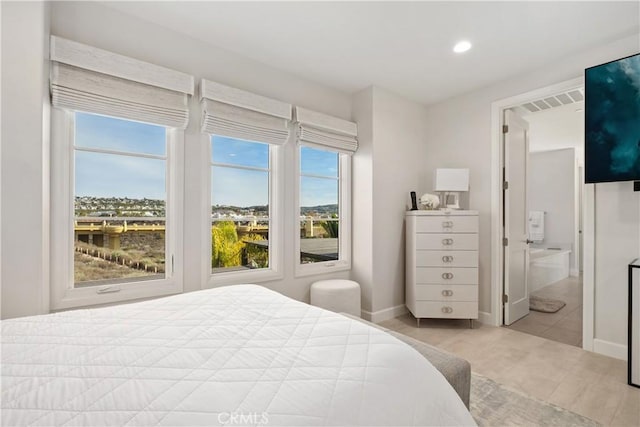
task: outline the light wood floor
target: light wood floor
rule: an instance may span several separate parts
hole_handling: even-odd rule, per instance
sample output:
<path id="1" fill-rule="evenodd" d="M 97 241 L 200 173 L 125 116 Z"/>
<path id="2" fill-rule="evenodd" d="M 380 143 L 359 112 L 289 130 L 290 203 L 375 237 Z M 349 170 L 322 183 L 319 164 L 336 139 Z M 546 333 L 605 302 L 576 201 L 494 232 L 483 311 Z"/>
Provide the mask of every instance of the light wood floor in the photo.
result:
<path id="1" fill-rule="evenodd" d="M 469 320 L 422 320 L 420 329 L 416 327 L 415 319 L 409 314 L 380 323 L 381 325 L 428 343 L 469 360 L 473 371 L 490 378 L 499 383 L 516 389 L 541 400 L 549 402 L 597 421 L 605 425 L 618 426 L 640 426 L 640 389 L 626 385 L 627 366 L 626 362 L 586 351 L 580 348 L 503 327 L 488 326 L 475 322 L 474 329 L 469 329 Z"/>
<path id="2" fill-rule="evenodd" d="M 561 300 L 567 305 L 555 313 L 547 313 L 532 311 L 528 315 L 507 327 L 516 330 L 582 348 L 582 317 L 583 313 L 582 278 L 570 277 L 539 289 L 531 294 L 538 296 Z"/>

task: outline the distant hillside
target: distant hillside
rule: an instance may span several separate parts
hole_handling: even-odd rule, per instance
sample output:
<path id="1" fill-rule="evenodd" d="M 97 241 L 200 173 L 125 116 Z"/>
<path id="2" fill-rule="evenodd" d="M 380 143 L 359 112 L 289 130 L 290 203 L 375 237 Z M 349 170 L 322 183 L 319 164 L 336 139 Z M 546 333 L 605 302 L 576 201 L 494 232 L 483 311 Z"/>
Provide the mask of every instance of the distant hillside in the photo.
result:
<path id="1" fill-rule="evenodd" d="M 338 213 L 338 204 L 330 204 L 328 205 L 322 205 L 306 207 L 301 207 L 301 213 L 305 215 L 309 213 L 328 214 Z"/>
<path id="2" fill-rule="evenodd" d="M 242 207 L 226 205 L 217 205 L 212 207 L 212 213 L 220 212 L 224 213 L 226 212 L 247 213 L 252 212 L 253 214 L 266 213 L 268 212 L 268 207 L 264 205 Z M 338 213 L 338 204 L 329 204 L 327 205 L 307 206 L 301 207 L 301 212 L 303 215 L 312 214 L 331 214 Z"/>

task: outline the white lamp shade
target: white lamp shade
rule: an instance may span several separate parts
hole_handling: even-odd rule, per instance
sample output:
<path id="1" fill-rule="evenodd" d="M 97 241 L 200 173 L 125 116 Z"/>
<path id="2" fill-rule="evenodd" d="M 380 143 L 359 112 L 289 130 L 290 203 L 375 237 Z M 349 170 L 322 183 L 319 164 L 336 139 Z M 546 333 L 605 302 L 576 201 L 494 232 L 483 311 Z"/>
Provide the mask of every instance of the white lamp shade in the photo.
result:
<path id="1" fill-rule="evenodd" d="M 446 169 L 436 169 L 434 175 L 434 191 L 445 192 L 460 192 L 469 190 L 469 169 L 452 169 L 448 168 Z"/>

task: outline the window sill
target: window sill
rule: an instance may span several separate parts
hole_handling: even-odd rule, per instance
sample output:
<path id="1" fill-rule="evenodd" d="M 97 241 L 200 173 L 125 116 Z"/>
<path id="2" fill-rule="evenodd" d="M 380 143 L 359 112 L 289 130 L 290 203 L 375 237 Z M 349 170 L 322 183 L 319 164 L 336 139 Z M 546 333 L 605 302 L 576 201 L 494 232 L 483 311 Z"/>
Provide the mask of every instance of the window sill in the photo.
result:
<path id="1" fill-rule="evenodd" d="M 304 277 L 316 275 L 328 274 L 336 272 L 347 271 L 351 269 L 351 263 L 347 261 L 334 261 L 330 262 L 322 262 L 310 264 L 297 264 L 295 271 L 295 277 Z"/>
<path id="2" fill-rule="evenodd" d="M 87 307 L 96 305 L 122 303 L 132 300 L 160 297 L 181 293 L 183 290 L 181 284 L 162 281 L 165 283 L 158 283 L 158 281 L 151 281 L 144 283 L 124 283 L 108 285 L 117 291 L 105 292 L 101 293 L 97 290 L 106 288 L 103 286 L 95 286 L 83 288 L 79 288 L 67 289 L 59 300 L 52 302 L 51 309 L 53 311 L 72 309 Z"/>
<path id="3" fill-rule="evenodd" d="M 222 285 L 247 284 L 251 284 L 283 279 L 283 275 L 279 271 L 271 269 L 258 269 L 260 270 L 234 271 L 222 272 L 214 274 L 209 274 L 209 277 L 205 284 L 205 288 L 216 287 Z"/>

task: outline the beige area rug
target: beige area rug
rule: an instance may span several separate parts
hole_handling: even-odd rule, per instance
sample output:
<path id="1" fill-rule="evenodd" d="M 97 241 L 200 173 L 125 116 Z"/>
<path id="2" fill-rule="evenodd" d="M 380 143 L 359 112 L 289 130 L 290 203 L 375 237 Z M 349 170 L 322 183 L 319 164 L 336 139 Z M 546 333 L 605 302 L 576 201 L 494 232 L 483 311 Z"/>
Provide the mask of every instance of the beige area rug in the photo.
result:
<path id="1" fill-rule="evenodd" d="M 567 304 L 563 301 L 555 299 L 539 297 L 538 296 L 530 295 L 530 309 L 536 311 L 548 313 L 554 313 L 558 311 Z"/>
<path id="2" fill-rule="evenodd" d="M 471 413 L 479 426 L 547 426 L 570 427 L 575 426 L 596 427 L 602 425 L 595 421 L 549 403 L 541 401 L 499 384 L 492 380 L 472 372 L 471 385 L 471 395 L 470 399 Z"/>

